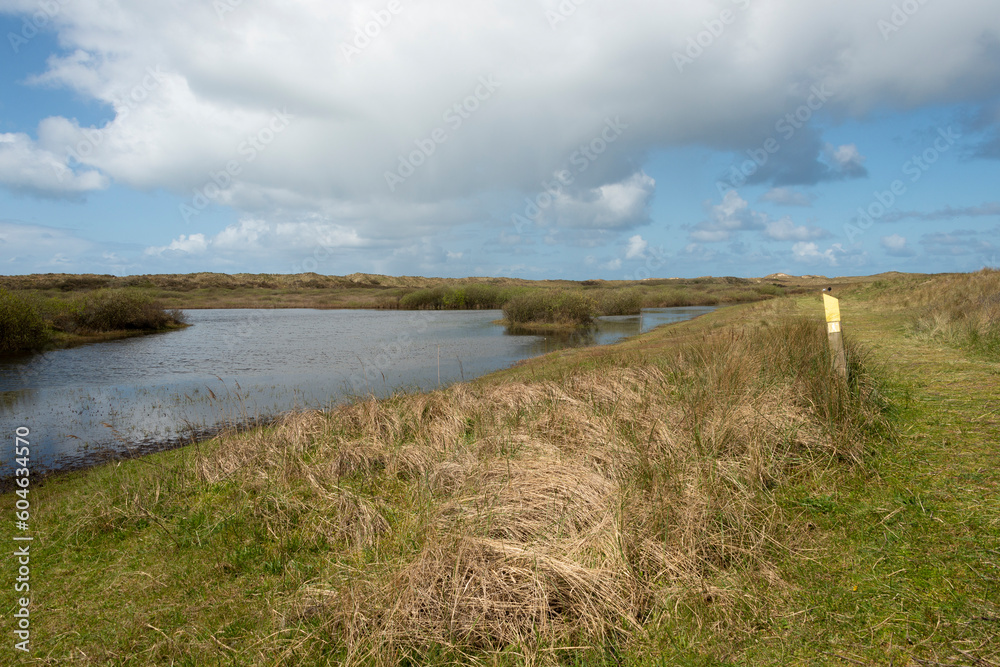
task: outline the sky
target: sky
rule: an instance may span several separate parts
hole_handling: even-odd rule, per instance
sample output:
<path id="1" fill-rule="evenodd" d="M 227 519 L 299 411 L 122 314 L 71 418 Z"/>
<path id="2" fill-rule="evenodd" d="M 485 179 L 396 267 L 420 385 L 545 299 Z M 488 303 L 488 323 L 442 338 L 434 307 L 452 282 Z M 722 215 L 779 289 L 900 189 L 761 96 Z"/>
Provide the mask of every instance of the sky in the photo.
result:
<path id="1" fill-rule="evenodd" d="M 0 0 L 0 274 L 59 273 L 135 274 L 217 272 L 423 275 L 632 280 L 653 277 L 820 275 L 965 271 L 1000 265 L 1000 15 L 995 0 L 392 0 L 326 2 L 318 0 Z"/>

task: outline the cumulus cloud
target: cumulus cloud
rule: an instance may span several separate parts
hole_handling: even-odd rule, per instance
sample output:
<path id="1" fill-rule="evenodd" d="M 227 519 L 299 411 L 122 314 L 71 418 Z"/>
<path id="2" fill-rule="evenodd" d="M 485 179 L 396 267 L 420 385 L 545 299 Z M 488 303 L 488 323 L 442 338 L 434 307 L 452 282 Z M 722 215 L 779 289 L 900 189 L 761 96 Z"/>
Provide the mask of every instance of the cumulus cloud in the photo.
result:
<path id="1" fill-rule="evenodd" d="M 831 168 L 831 173 L 840 178 L 858 178 L 867 176 L 868 172 L 864 165 L 866 158 L 862 156 L 854 144 L 843 145 L 836 147 L 828 143 L 825 148 L 825 153 Z"/>
<path id="2" fill-rule="evenodd" d="M 911 257 L 916 254 L 914 250 L 908 246 L 906 238 L 898 234 L 894 234 L 881 237 L 880 243 L 887 255 L 895 257 Z"/>
<path id="3" fill-rule="evenodd" d="M 629 238 L 625 255 L 626 259 L 644 259 L 646 256 L 646 251 L 648 247 L 648 242 L 642 238 L 642 236 L 637 234 Z"/>
<path id="4" fill-rule="evenodd" d="M 793 245 L 792 250 L 794 260 L 799 262 L 811 264 L 823 263 L 833 267 L 839 266 L 839 258 L 845 254 L 845 250 L 841 244 L 836 243 L 825 250 L 821 251 L 816 243 L 812 242 L 798 242 Z"/>
<path id="5" fill-rule="evenodd" d="M 722 242 L 730 240 L 734 232 L 747 231 L 761 231 L 766 239 L 782 241 L 803 241 L 828 237 L 830 233 L 820 227 L 797 225 L 787 216 L 773 221 L 767 214 L 753 210 L 745 200 L 733 189 L 725 194 L 722 203 L 708 207 L 709 218 L 697 224 L 690 234 L 691 240 L 702 243 Z"/>
<path id="6" fill-rule="evenodd" d="M 766 224 L 765 234 L 769 239 L 784 241 L 794 240 L 799 241 L 824 238 L 831 235 L 827 230 L 814 226 L 795 225 L 791 219 L 787 216 L 775 221 L 771 221 Z"/>
<path id="7" fill-rule="evenodd" d="M 109 180 L 104 174 L 92 169 L 73 170 L 68 164 L 68 156 L 55 153 L 43 147 L 24 133 L 0 133 L 0 184 L 15 192 L 24 192 L 46 197 L 60 198 L 77 197 L 86 192 L 108 188 Z"/>
<path id="8" fill-rule="evenodd" d="M 721 203 L 708 207 L 709 217 L 695 226 L 690 235 L 692 240 L 703 243 L 724 241 L 729 240 L 733 232 L 751 230 L 762 230 L 766 228 L 768 220 L 765 214 L 753 211 L 746 200 L 739 196 L 738 191 L 730 190 L 724 195 Z"/>
<path id="9" fill-rule="evenodd" d="M 554 197 L 550 205 L 541 209 L 541 213 L 537 220 L 542 225 L 549 224 L 566 228 L 601 229 L 626 229 L 649 223 L 649 204 L 655 192 L 655 179 L 640 171 L 619 182 L 606 184 L 599 187 L 575 192 L 560 189 Z"/>
<path id="10" fill-rule="evenodd" d="M 316 221 L 308 222 L 270 222 L 249 217 L 227 227 L 213 236 L 200 233 L 181 235 L 166 245 L 146 247 L 145 256 L 184 261 L 195 256 L 211 253 L 214 259 L 222 264 L 244 261 L 249 258 L 267 262 L 270 266 L 282 261 L 286 266 L 285 272 L 297 272 L 310 269 L 306 262 L 317 264 L 320 259 L 325 260 L 349 250 L 372 245 L 359 237 L 356 231 L 333 224 Z"/>
<path id="11" fill-rule="evenodd" d="M 135 0 L 76 0 L 64 4 L 52 23 L 66 52 L 52 59 L 35 83 L 62 86 L 114 108 L 115 118 L 103 128 L 81 127 L 69 118 L 49 123 L 58 140 L 55 160 L 99 129 L 103 138 L 83 155 L 69 189 L 80 191 L 106 186 L 108 179 L 136 187 L 190 192 L 235 160 L 241 196 L 226 202 L 244 211 L 266 214 L 274 192 L 318 210 L 390 201 L 434 207 L 441 203 L 475 200 L 482 194 L 510 193 L 511 204 L 534 192 L 583 147 L 593 146 L 609 116 L 620 116 L 627 128 L 574 174 L 579 191 L 565 202 L 557 224 L 617 228 L 639 224 L 649 187 L 629 181 L 650 148 L 697 144 L 741 154 L 774 132 L 775 122 L 807 101 L 812 87 L 824 81 L 833 93 L 821 113 L 859 117 L 877 108 L 903 109 L 974 100 L 1000 85 L 1000 59 L 993 57 L 1000 19 L 990 0 L 967 0 L 958 6 L 929 4 L 887 47 L 875 24 L 887 14 L 884 5 L 859 0 L 804 3 L 786 0 L 750 5 L 693 67 L 679 73 L 673 56 L 719 12 L 715 2 L 624 0 L 613 8 L 584 4 L 554 31 L 545 15 L 556 3 L 408 3 L 353 57 L 343 55 L 383 0 L 331 4 L 316 0 L 240 3 L 220 16 L 216 4 L 187 0 L 152 4 Z M 863 156 L 854 145 L 829 146 L 809 124 L 797 128 L 755 178 L 782 186 L 864 175 Z M 422 162 L 395 192 L 387 190 L 385 175 L 424 146 Z M 0 169 L 0 180 L 10 187 L 54 188 L 51 180 Z M 4 10 L 27 15 L 38 10 L 34 0 L 10 0 Z M 267 131 L 275 110 L 295 117 L 281 133 Z M 243 150 L 255 140 L 269 139 L 264 150 Z M 484 91 L 483 77 L 498 84 Z M 389 224 L 375 216 L 367 224 Z"/>

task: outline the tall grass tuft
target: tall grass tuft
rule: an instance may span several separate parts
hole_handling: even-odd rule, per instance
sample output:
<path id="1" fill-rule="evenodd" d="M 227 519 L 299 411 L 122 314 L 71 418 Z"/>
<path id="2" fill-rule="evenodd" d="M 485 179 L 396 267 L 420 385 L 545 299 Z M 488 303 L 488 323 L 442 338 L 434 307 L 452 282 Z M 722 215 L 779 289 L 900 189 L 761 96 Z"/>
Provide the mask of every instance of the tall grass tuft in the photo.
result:
<path id="1" fill-rule="evenodd" d="M 547 290 L 528 293 L 512 298 L 503 305 L 503 312 L 508 325 L 517 326 L 536 324 L 547 324 L 577 326 L 591 323 L 596 310 L 596 305 L 592 299 L 580 292 L 565 290 Z"/>
<path id="2" fill-rule="evenodd" d="M 45 345 L 48 339 L 44 321 L 36 307 L 21 296 L 0 287 L 0 353 L 11 353 L 37 349 Z"/>
<path id="3" fill-rule="evenodd" d="M 88 333 L 127 330 L 156 330 L 165 328 L 172 324 L 180 324 L 180 311 L 167 312 L 157 304 L 153 298 L 143 291 L 133 288 L 100 289 L 84 297 L 74 315 L 74 327 L 79 332 Z"/>
<path id="4" fill-rule="evenodd" d="M 974 273 L 937 276 L 915 287 L 908 285 L 905 292 L 894 291 L 891 298 L 906 306 L 918 308 L 918 313 L 913 321 L 913 328 L 916 333 L 943 340 L 951 344 L 994 359 L 1000 359 L 1000 270 L 986 268 Z"/>
<path id="5" fill-rule="evenodd" d="M 644 299 L 642 290 L 635 288 L 628 288 L 624 289 L 602 290 L 599 294 L 597 301 L 597 310 L 600 315 L 605 316 L 635 315 L 640 313 Z"/>

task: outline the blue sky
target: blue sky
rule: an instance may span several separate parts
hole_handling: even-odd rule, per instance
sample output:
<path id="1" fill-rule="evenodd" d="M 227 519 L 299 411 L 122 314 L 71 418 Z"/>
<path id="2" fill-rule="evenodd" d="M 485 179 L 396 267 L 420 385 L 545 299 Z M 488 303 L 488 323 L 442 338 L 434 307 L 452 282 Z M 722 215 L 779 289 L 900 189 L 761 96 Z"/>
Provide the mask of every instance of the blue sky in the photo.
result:
<path id="1" fill-rule="evenodd" d="M 491 3 L 386 1 L 350 2 L 231 0 L 151 3 L 134 0 L 0 0 L 0 273 L 92 272 L 123 275 L 193 271 L 464 276 L 626 279 L 679 276 L 969 271 L 1000 264 L 1000 16 L 992 0 L 816 0 L 699 0 L 693 1 L 519 0 Z"/>

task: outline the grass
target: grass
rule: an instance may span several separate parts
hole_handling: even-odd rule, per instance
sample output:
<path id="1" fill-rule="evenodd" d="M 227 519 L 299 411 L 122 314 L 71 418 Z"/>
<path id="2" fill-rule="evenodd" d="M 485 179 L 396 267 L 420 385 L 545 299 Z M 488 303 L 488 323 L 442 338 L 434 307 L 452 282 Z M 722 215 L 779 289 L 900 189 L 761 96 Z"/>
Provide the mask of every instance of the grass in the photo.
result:
<path id="1" fill-rule="evenodd" d="M 98 289 L 138 288 L 149 294 L 166 308 L 366 308 L 399 309 L 500 309 L 511 298 L 531 292 L 570 291 L 584 294 L 600 305 L 595 314 L 627 314 L 634 311 L 637 299 L 643 307 L 663 307 L 679 305 L 710 305 L 762 300 L 783 294 L 786 290 L 779 281 L 732 278 L 710 278 L 631 281 L 579 281 L 557 280 L 535 281 L 505 278 L 472 278 L 454 279 L 380 276 L 367 274 L 353 274 L 346 276 L 326 276 L 313 273 L 291 275 L 198 273 L 182 275 L 115 276 L 56 274 L 17 276 L 0 276 L 0 287 L 47 299 L 85 294 Z M 811 280 L 794 279 L 791 284 L 802 285 Z"/>
<path id="2" fill-rule="evenodd" d="M 998 368 L 994 361 L 913 328 L 928 306 L 885 297 L 904 292 L 911 277 L 889 277 L 840 292 L 852 383 L 839 383 L 831 370 L 818 294 L 726 309 L 608 347 L 560 351 L 478 380 L 430 393 L 359 399 L 334 411 L 293 414 L 275 427 L 231 434 L 194 446 L 52 479 L 32 487 L 34 661 L 94 664 L 313 664 L 666 665 L 804 664 L 991 665 L 1000 661 L 1000 472 L 996 468 Z M 6 591 L 1 608 L 13 609 L 13 592 Z M 9 493 L 1 511 L 14 510 Z"/>
<path id="3" fill-rule="evenodd" d="M 775 586 L 775 543 L 781 524 L 771 490 L 832 461 L 858 461 L 864 453 L 857 437 L 890 434 L 875 378 L 858 364 L 855 386 L 826 387 L 834 379 L 821 328 L 773 307 L 758 313 L 769 322 L 731 320 L 723 327 L 689 326 L 678 339 L 658 332 L 659 354 L 631 345 L 555 357 L 444 391 L 361 400 L 331 413 L 296 414 L 275 428 L 235 434 L 191 448 L 57 479 L 38 490 L 39 581 L 59 580 L 75 608 L 61 611 L 58 600 L 40 591 L 36 618 L 54 656 L 86 655 L 88 661 L 210 662 L 236 657 L 244 663 L 336 662 L 386 664 L 481 660 L 511 663 L 609 659 L 616 654 L 639 656 L 654 646 L 673 609 L 688 609 L 699 621 L 744 626 L 746 609 L 737 589 L 760 590 Z"/>

